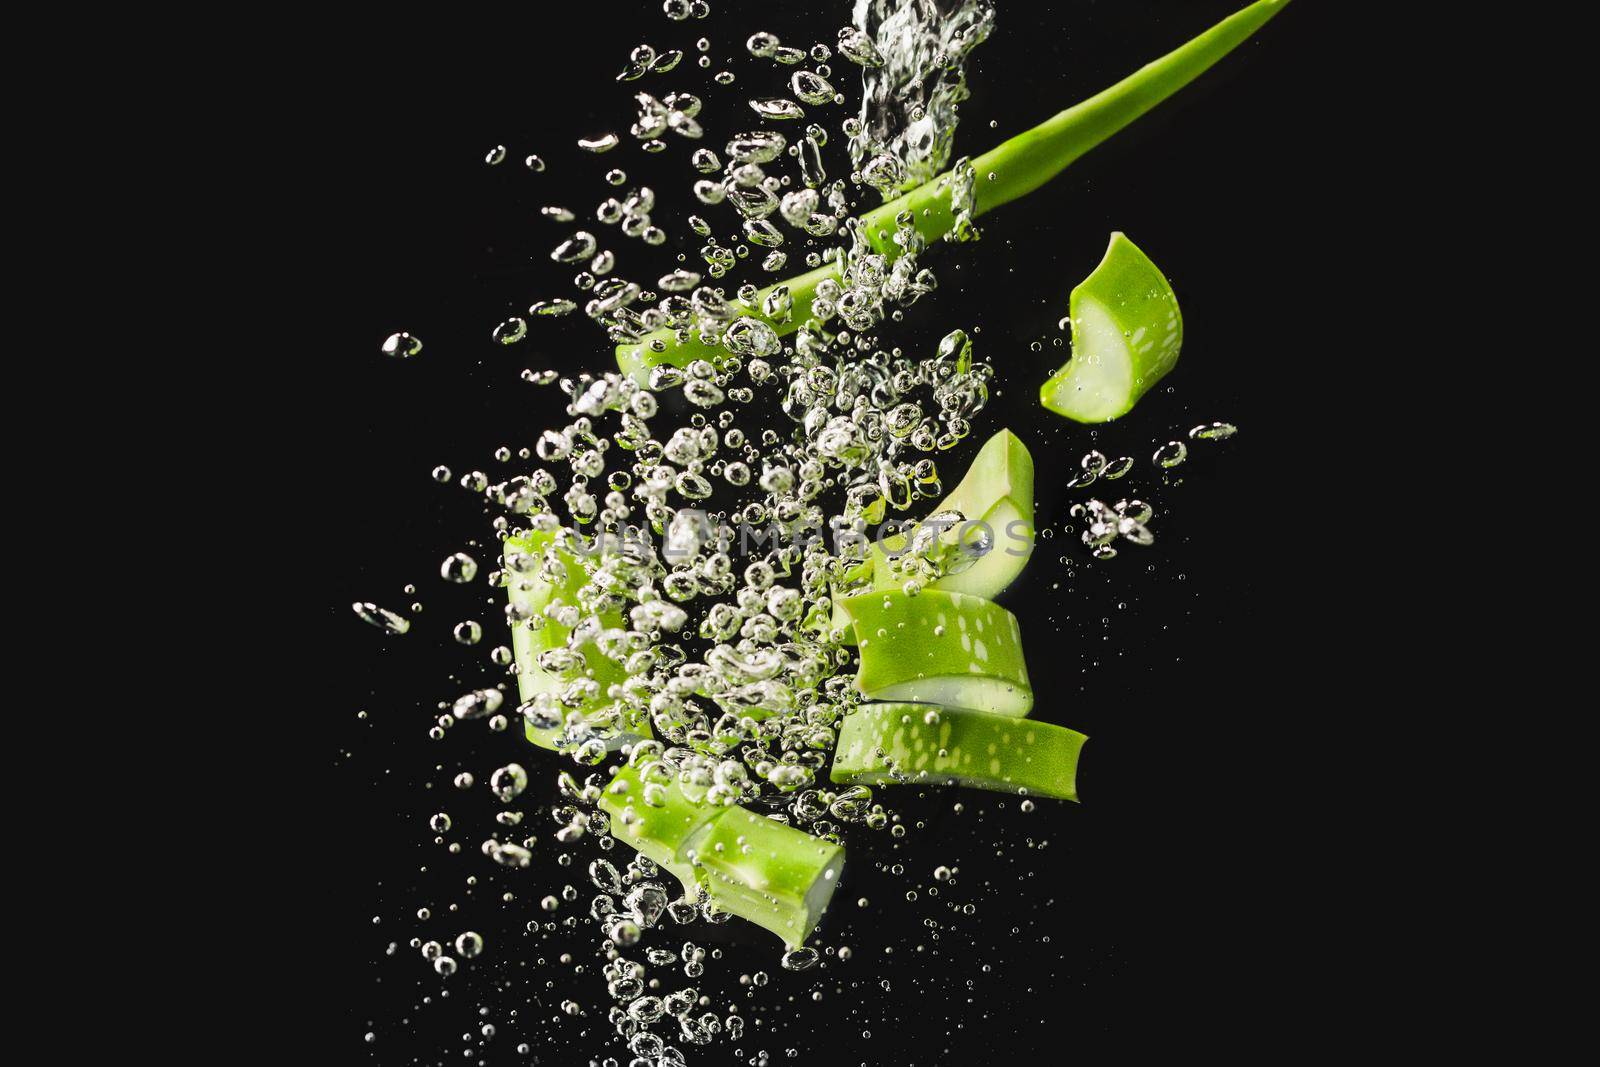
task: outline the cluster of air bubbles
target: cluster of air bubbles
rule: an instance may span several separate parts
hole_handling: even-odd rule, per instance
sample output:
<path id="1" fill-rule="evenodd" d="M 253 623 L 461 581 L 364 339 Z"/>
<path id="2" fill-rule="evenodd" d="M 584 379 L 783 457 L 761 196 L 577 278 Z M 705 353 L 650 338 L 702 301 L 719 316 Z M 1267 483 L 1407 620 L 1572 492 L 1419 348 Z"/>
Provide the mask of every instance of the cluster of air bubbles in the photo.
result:
<path id="1" fill-rule="evenodd" d="M 1110 559 L 1118 555 L 1113 543 L 1119 540 L 1142 546 L 1154 544 L 1154 537 L 1147 525 L 1153 517 L 1153 511 L 1147 503 L 1137 499 L 1121 499 L 1111 506 L 1095 498 L 1072 506 L 1070 515 L 1085 522 L 1082 538 L 1083 543 L 1091 548 L 1095 559 Z"/>
<path id="2" fill-rule="evenodd" d="M 669 19 L 676 21 L 682 21 L 692 18 L 703 19 L 708 18 L 711 13 L 711 8 L 707 0 L 664 0 L 663 11 Z"/>
<path id="3" fill-rule="evenodd" d="M 904 549 L 884 564 L 906 595 L 969 569 L 996 544 L 959 509 L 928 514 L 948 490 L 945 456 L 972 437 L 996 377 L 967 331 L 952 329 L 929 351 L 906 352 L 878 335 L 936 287 L 913 216 L 903 212 L 879 235 L 853 220 L 863 197 L 886 198 L 948 166 L 967 57 L 993 25 L 987 0 L 955 0 L 953 13 L 910 0 L 865 0 L 831 46 L 753 32 L 743 45 L 768 71 L 761 89 L 723 98 L 724 135 L 702 124 L 718 109 L 671 85 L 685 53 L 638 43 L 620 66 L 634 119 L 628 129 L 579 141 L 583 152 L 658 151 L 682 137 L 694 240 L 675 257 L 628 280 L 624 260 L 669 240 L 657 219 L 681 219 L 618 153 L 594 204 L 545 205 L 538 217 L 562 228 L 548 258 L 574 274 L 577 299 L 546 295 L 492 329 L 494 343 L 517 345 L 544 319 L 581 311 L 616 343 L 662 352 L 669 336 L 694 356 L 634 375 L 523 370 L 524 381 L 558 388 L 565 415 L 533 430 L 516 464 L 511 447 L 496 452 L 496 475 L 468 470 L 458 483 L 496 511 L 491 547 L 446 555 L 438 571 L 460 601 L 450 638 L 489 675 L 454 681 L 421 725 L 435 741 L 477 726 L 540 738 L 560 762 L 552 801 L 509 752 L 477 771 L 442 770 L 462 803 L 496 803 L 489 832 L 463 839 L 436 799 L 421 814 L 439 847 L 474 852 L 477 868 L 507 879 L 533 879 L 535 854 L 588 875 L 529 893 L 529 932 L 589 927 L 609 1001 L 604 1016 L 632 1064 L 683 1065 L 685 1048 L 743 1036 L 747 1018 L 701 993 L 718 953 L 682 939 L 694 923 L 728 921 L 706 891 L 625 846 L 629 838 L 601 803 L 621 760 L 641 782 L 636 804 L 614 817 L 622 825 L 668 803 L 669 788 L 700 805 L 745 807 L 830 841 L 859 830 L 907 833 L 867 785 L 836 786 L 827 775 L 841 720 L 863 699 L 855 686 L 855 651 L 835 619 L 834 604 L 877 581 L 862 570 L 873 535 L 907 518 Z M 1130 499 L 1073 505 L 1095 557 L 1113 557 L 1119 543 L 1151 544 L 1149 505 Z M 969 160 L 957 159 L 948 178 L 954 240 L 973 240 L 977 177 Z M 441 977 L 483 953 L 484 938 L 472 931 L 414 944 Z M 851 162 L 828 177 L 829 119 L 859 67 L 867 87 L 860 113 L 838 122 Z M 1123 479 L 1135 459 L 1093 451 L 1080 458 L 1070 486 Z M 810 289 L 746 281 L 741 271 L 777 272 L 801 263 L 829 274 Z M 370 603 L 354 604 L 358 617 L 390 633 L 407 633 L 411 620 Z M 795 946 L 777 960 L 787 972 L 827 965 L 817 948 Z M 669 20 L 708 17 L 704 0 L 664 0 Z M 382 344 L 385 355 L 407 359 L 422 348 L 410 333 L 395 333 Z M 1158 469 L 1182 462 L 1186 445 L 1171 441 L 1153 458 Z M 1212 422 L 1189 431 L 1193 441 L 1227 438 L 1235 428 Z M 597 1010 L 567 999 L 564 1014 L 589 1017 Z M 759 990 L 771 979 L 759 971 L 740 980 Z M 431 473 L 441 485 L 458 479 L 442 464 Z M 939 866 L 933 880 L 948 885 L 958 872 Z M 537 840 L 522 824 L 552 820 Z M 499 166 L 509 151 L 497 145 L 486 161 Z M 711 43 L 695 44 L 705 66 Z"/>
<path id="4" fill-rule="evenodd" d="M 863 68 L 864 90 L 857 125 L 849 145 L 853 164 L 860 169 L 870 160 L 887 156 L 904 166 L 901 181 L 907 186 L 928 182 L 950 164 L 959 104 L 970 96 L 965 79 L 965 63 L 972 50 L 986 39 L 994 26 L 995 10 L 988 0 L 968 0 L 938 5 L 917 0 L 872 0 L 855 5 L 856 25 L 840 31 L 839 53 Z"/>
<path id="5" fill-rule="evenodd" d="M 1093 484 L 1097 481 L 1108 481 L 1119 480 L 1128 474 L 1134 466 L 1134 459 L 1130 455 L 1111 459 L 1098 450 L 1091 450 L 1080 459 L 1079 469 L 1067 483 L 1067 488 L 1082 488 Z"/>
<path id="6" fill-rule="evenodd" d="M 671 72 L 679 65 L 684 57 L 682 50 L 668 50 L 659 52 L 649 44 L 640 44 L 631 51 L 626 68 L 615 79 L 620 82 L 634 81 L 649 73 L 662 74 Z"/>

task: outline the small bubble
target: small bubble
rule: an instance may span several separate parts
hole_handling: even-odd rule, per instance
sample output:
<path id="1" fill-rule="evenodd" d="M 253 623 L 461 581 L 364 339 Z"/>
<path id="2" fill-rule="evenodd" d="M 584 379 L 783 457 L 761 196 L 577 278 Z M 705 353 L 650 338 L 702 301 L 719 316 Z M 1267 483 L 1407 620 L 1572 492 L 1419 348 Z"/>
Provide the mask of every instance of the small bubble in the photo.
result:
<path id="1" fill-rule="evenodd" d="M 469 583 L 476 575 L 479 566 L 472 557 L 463 552 L 456 552 L 446 558 L 442 563 L 440 569 L 441 577 L 450 582 L 458 584 Z"/>
<path id="2" fill-rule="evenodd" d="M 419 354 L 423 346 L 421 341 L 408 332 L 397 332 L 392 334 L 383 342 L 381 349 L 384 355 L 396 358 L 407 359 Z"/>
<path id="3" fill-rule="evenodd" d="M 524 319 L 515 316 L 506 320 L 495 328 L 492 335 L 494 340 L 506 345 L 514 344 L 524 339 L 527 332 L 527 325 Z"/>
<path id="4" fill-rule="evenodd" d="M 1183 442 L 1174 440 L 1168 442 L 1159 448 L 1153 455 L 1153 461 L 1159 468 L 1173 468 L 1184 462 L 1187 457 L 1187 447 Z"/>
<path id="5" fill-rule="evenodd" d="M 1237 433 L 1237 428 L 1231 424 L 1224 422 L 1211 422 L 1194 427 L 1189 432 L 1189 438 L 1196 440 L 1218 440 L 1230 437 Z"/>

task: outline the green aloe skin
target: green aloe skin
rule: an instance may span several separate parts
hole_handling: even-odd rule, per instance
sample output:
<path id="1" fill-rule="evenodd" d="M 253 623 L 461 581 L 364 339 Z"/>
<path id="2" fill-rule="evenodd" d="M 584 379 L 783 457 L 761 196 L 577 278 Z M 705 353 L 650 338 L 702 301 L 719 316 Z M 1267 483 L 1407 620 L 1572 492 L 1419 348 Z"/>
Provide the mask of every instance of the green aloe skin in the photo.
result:
<path id="1" fill-rule="evenodd" d="M 992 539 L 991 550 L 966 569 L 930 582 L 928 588 L 992 599 L 1006 589 L 1023 570 L 1034 549 L 1034 464 L 1025 444 L 1008 429 L 996 433 L 979 452 L 958 486 L 929 512 L 929 516 L 958 511 L 967 521 L 981 522 Z M 892 590 L 904 584 L 889 565 L 888 556 L 905 552 L 909 538 L 899 533 L 871 543 L 866 559 L 847 574 L 844 596 L 835 599 L 832 627 L 844 632 L 847 643 L 854 643 L 854 633 L 841 601 L 869 581 L 871 590 Z M 963 534 L 959 527 L 950 531 L 950 537 Z"/>
<path id="2" fill-rule="evenodd" d="M 958 785 L 993 791 L 1078 801 L 1076 776 L 1079 754 L 1087 736 L 1065 727 L 977 711 L 932 707 L 925 704 L 888 703 L 863 705 L 844 718 L 830 775 L 833 783 L 879 785 Z"/>
<path id="3" fill-rule="evenodd" d="M 1113 233 L 1104 258 L 1088 278 L 1072 290 L 1070 302 L 1073 344 L 1072 359 L 1040 388 L 1040 401 L 1045 408 L 1082 423 L 1100 423 L 1122 416 L 1177 364 L 1183 339 L 1183 319 L 1171 285 L 1152 261 L 1124 233 Z"/>
<path id="4" fill-rule="evenodd" d="M 1248 38 L 1287 5 L 1290 0 L 1258 0 L 1165 56 L 1152 62 L 1116 84 L 972 160 L 977 177 L 974 218 L 1034 191 L 1080 158 L 1191 82 Z M 946 236 L 955 223 L 950 196 L 950 172 L 860 216 L 868 240 L 875 250 L 893 259 L 900 251 L 892 241 L 898 213 L 910 211 L 916 231 L 929 243 Z M 726 350 L 704 343 L 687 331 L 681 341 L 676 330 L 662 329 L 637 342 L 617 346 L 618 367 L 643 381 L 651 367 L 663 364 L 681 367 L 698 358 L 716 362 Z M 818 283 L 840 277 L 840 266 L 836 261 L 762 290 L 754 304 L 758 307 L 777 286 L 787 286 L 794 304 L 782 320 L 764 318 L 753 308 L 742 308 L 742 314 L 764 319 L 782 336 L 795 332 L 808 319 Z"/>
<path id="5" fill-rule="evenodd" d="M 791 948 L 802 944 L 818 923 L 838 883 L 845 859 L 843 847 L 740 807 L 702 803 L 692 799 L 676 781 L 663 782 L 654 805 L 644 799 L 645 784 L 637 767 L 625 766 L 602 793 L 599 806 L 611 819 L 610 833 L 677 878 L 692 901 L 704 887 L 716 908 L 747 920 L 779 936 Z"/>
<path id="6" fill-rule="evenodd" d="M 690 838 L 725 810 L 718 806 L 694 803 L 675 781 L 664 783 L 659 805 L 647 803 L 644 798 L 644 783 L 637 768 L 625 765 L 602 793 L 599 806 L 611 819 L 610 832 L 615 838 L 632 847 L 679 879 L 691 900 L 697 894 L 699 879 L 684 853 Z"/>
<path id="7" fill-rule="evenodd" d="M 571 630 L 548 618 L 537 631 L 524 621 L 512 623 L 512 643 L 521 702 L 526 702 L 543 693 L 556 693 L 572 680 L 540 667 L 536 658 L 545 651 L 566 647 Z M 509 566 L 508 596 L 512 604 L 529 615 L 542 615 L 546 608 L 556 604 L 578 605 L 578 595 L 590 578 L 578 557 L 558 547 L 556 553 L 566 572 L 565 579 L 557 583 L 547 582 L 533 573 L 520 573 L 515 566 Z M 587 674 L 599 684 L 602 697 L 590 706 L 603 704 L 606 687 L 625 682 L 628 676 L 623 667 L 589 644 L 581 650 Z M 507 541 L 504 551 L 508 560 L 521 557 L 534 573 L 555 538 L 553 533 L 534 532 Z M 554 750 L 559 729 L 540 730 L 525 724 L 525 738 L 538 747 Z M 652 737 L 651 725 L 642 717 L 631 725 L 630 732 L 613 739 L 613 748 L 637 737 Z M 624 623 L 619 612 L 600 617 L 607 627 L 620 627 Z"/>
<path id="8" fill-rule="evenodd" d="M 781 937 L 789 948 L 801 945 L 819 922 L 836 887 L 845 862 L 843 847 L 741 807 L 729 808 L 695 835 L 690 844 L 713 902 L 722 909 L 754 923 Z"/>
<path id="9" fill-rule="evenodd" d="M 844 600 L 844 608 L 852 620 L 861 656 L 856 685 L 868 700 L 920 702 L 1024 717 L 1033 707 L 1033 693 L 1028 680 L 1018 622 L 1010 611 L 983 598 L 929 589 L 911 597 L 900 591 L 871 592 Z"/>

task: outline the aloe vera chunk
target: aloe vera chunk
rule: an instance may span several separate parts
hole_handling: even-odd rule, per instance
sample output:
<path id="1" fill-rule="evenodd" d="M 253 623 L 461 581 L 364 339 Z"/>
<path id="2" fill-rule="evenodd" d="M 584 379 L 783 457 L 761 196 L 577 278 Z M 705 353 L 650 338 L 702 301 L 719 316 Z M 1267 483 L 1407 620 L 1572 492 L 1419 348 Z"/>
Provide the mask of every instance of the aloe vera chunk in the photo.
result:
<path id="1" fill-rule="evenodd" d="M 554 543 L 557 534 L 538 531 L 507 540 L 505 552 L 508 563 L 508 596 L 521 617 L 512 623 L 512 641 L 520 698 L 525 703 L 544 693 L 557 694 L 586 673 L 599 687 L 599 697 L 585 701 L 578 711 L 590 711 L 604 706 L 608 701 L 604 694 L 609 686 L 627 681 L 626 670 L 590 643 L 580 649 L 584 667 L 566 675 L 542 668 L 537 658 L 546 651 L 567 648 L 571 630 L 545 615 L 545 610 L 555 604 L 579 605 L 578 595 L 589 580 L 580 558 L 559 546 L 554 551 L 567 576 L 559 582 L 546 581 L 537 574 L 548 547 Z M 653 735 L 647 718 L 637 715 L 620 734 L 608 739 L 607 748 L 613 751 L 629 741 Z M 524 723 L 525 738 L 538 747 L 554 750 L 562 728 L 539 729 Z M 623 627 L 620 611 L 599 616 L 606 627 Z M 544 619 L 544 625 L 536 630 L 525 620 L 534 615 Z M 520 569 L 512 562 L 522 556 L 526 569 Z"/>
<path id="2" fill-rule="evenodd" d="M 1040 401 L 1047 409 L 1082 423 L 1099 423 L 1124 415 L 1177 364 L 1183 338 L 1183 319 L 1171 285 L 1152 261 L 1121 232 L 1114 232 L 1101 263 L 1070 295 L 1073 349 L 1070 361 L 1040 388 Z"/>
<path id="3" fill-rule="evenodd" d="M 603 792 L 598 806 L 611 818 L 610 833 L 677 878 L 691 901 L 704 886 L 716 907 L 764 927 L 793 947 L 802 943 L 820 919 L 837 884 L 845 860 L 843 847 L 736 806 L 699 803 L 691 799 L 677 781 L 657 782 L 646 800 L 645 781 L 638 767 L 624 766 Z"/>
<path id="4" fill-rule="evenodd" d="M 989 601 L 965 594 L 926 590 L 913 597 L 897 591 L 872 592 L 845 599 L 843 607 L 852 620 L 861 654 L 856 685 L 869 700 L 891 702 L 922 702 L 1012 716 L 1025 716 L 1034 704 L 1025 664 L 1019 626 L 1013 613 Z"/>
<path id="5" fill-rule="evenodd" d="M 779 936 L 791 949 L 803 943 L 818 923 L 837 886 L 844 865 L 844 849 L 839 845 L 740 807 L 729 808 L 697 832 L 690 844 L 712 900 L 722 909 L 754 923 Z"/>
<path id="6" fill-rule="evenodd" d="M 865 704 L 843 718 L 830 776 L 834 783 L 877 785 L 902 784 L 952 784 L 993 791 L 1077 801 L 1076 771 L 1086 735 L 1062 726 L 980 712 L 903 703 Z"/>
<path id="7" fill-rule="evenodd" d="M 965 521 L 943 533 L 947 539 L 961 538 L 970 545 L 976 537 L 988 536 L 991 548 L 967 568 L 929 582 L 927 588 L 991 598 L 1004 591 L 1021 573 L 1034 549 L 1034 464 L 1026 445 L 1007 428 L 987 440 L 956 487 L 929 513 L 929 517 L 958 511 Z M 907 551 L 909 536 L 895 533 L 869 545 L 867 558 L 846 574 L 845 585 L 870 579 L 871 590 L 899 589 L 904 580 L 890 565 L 890 558 Z M 833 626 L 849 633 L 849 620 L 842 606 L 842 598 L 834 599 Z"/>
<path id="8" fill-rule="evenodd" d="M 729 808 L 692 801 L 675 780 L 656 783 L 660 788 L 651 792 L 652 803 L 645 797 L 645 782 L 638 767 L 624 766 L 614 777 L 602 793 L 598 806 L 611 818 L 610 831 L 612 836 L 640 852 L 680 880 L 689 899 L 694 899 L 700 880 L 685 854 L 689 840 Z"/>

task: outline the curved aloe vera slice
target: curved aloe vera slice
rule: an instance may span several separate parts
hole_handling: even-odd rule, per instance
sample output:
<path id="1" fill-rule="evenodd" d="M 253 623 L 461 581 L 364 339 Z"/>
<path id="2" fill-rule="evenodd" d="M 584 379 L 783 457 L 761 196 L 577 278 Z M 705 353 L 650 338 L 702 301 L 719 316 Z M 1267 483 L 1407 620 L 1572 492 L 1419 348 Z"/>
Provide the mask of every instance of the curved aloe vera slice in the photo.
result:
<path id="1" fill-rule="evenodd" d="M 998 595 L 1021 573 L 1033 551 L 1033 509 L 1034 464 L 1026 446 L 1007 428 L 995 434 L 978 453 L 963 479 L 930 514 L 959 511 L 968 522 L 980 522 L 987 528 L 993 547 L 966 570 L 931 581 L 927 588 L 988 598 Z M 874 587 L 881 590 L 899 586 L 893 571 L 879 562 L 887 555 L 905 551 L 908 541 L 906 535 L 895 535 L 873 545 Z"/>
<path id="2" fill-rule="evenodd" d="M 1060 726 L 984 713 L 914 704 L 866 704 L 844 717 L 830 775 L 832 782 L 844 784 L 953 784 L 988 790 L 1077 801 L 1076 769 L 1085 734 Z"/>
<path id="3" fill-rule="evenodd" d="M 852 620 L 860 650 L 857 688 L 872 701 L 922 702 L 1012 716 L 1025 716 L 1033 705 L 1017 620 L 1009 611 L 989 601 L 965 594 L 926 590 L 914 597 L 893 591 L 867 593 L 844 600 L 844 607 Z"/>
<path id="4" fill-rule="evenodd" d="M 1039 188 L 1086 153 L 1125 128 L 1215 64 L 1278 13 L 1290 0 L 1257 0 L 1165 55 L 1113 85 L 971 161 L 976 175 L 974 218 Z M 952 173 L 948 172 L 860 216 L 868 239 L 876 251 L 892 258 L 900 252 L 894 241 L 897 214 L 909 211 L 919 234 L 930 243 L 951 232 L 956 220 L 951 201 Z M 717 362 L 726 349 L 704 344 L 689 330 L 681 341 L 677 330 L 668 328 L 615 348 L 619 366 L 644 384 L 650 368 L 664 363 L 681 368 L 697 358 Z M 788 287 L 795 306 L 782 320 L 747 313 L 768 323 L 780 337 L 796 331 L 807 319 L 818 282 L 841 275 L 837 261 L 780 284 Z M 776 286 L 762 290 L 754 303 L 759 306 Z"/>
<path id="5" fill-rule="evenodd" d="M 844 861 L 843 847 L 742 808 L 728 808 L 696 834 L 690 845 L 712 900 L 724 910 L 748 920 L 781 937 L 789 948 L 802 944 L 819 921 L 839 881 Z"/>
<path id="6" fill-rule="evenodd" d="M 995 434 L 980 450 L 960 483 L 929 514 L 957 511 L 969 522 L 982 523 L 964 535 L 969 539 L 987 529 L 992 548 L 967 569 L 935 580 L 926 588 L 992 598 L 1008 587 L 1023 570 L 1034 548 L 1034 464 L 1027 448 L 1008 428 Z M 888 557 L 906 551 L 908 536 L 897 534 L 872 543 L 866 560 L 848 573 L 846 583 L 871 579 L 872 590 L 897 589 L 903 582 L 888 564 Z M 845 630 L 850 622 L 840 602 L 836 599 L 833 626 Z M 950 534 L 963 535 L 962 527 L 955 527 Z"/>
<path id="7" fill-rule="evenodd" d="M 532 572 L 523 575 L 511 566 L 508 592 L 511 603 L 526 615 L 542 615 L 546 608 L 557 602 L 574 605 L 589 578 L 578 557 L 559 547 L 556 553 L 567 574 L 559 584 L 545 581 L 535 574 L 548 546 L 556 539 L 553 533 L 535 532 L 507 541 L 506 556 L 527 555 L 533 563 Z M 536 630 L 521 620 L 512 624 L 512 640 L 520 698 L 524 703 L 543 693 L 556 693 L 577 677 L 558 674 L 541 667 L 537 661 L 542 652 L 566 647 L 571 630 L 546 616 L 544 626 Z M 600 687 L 602 694 L 609 686 L 627 681 L 626 670 L 591 644 L 581 650 L 586 672 Z M 525 723 L 525 738 L 538 747 L 554 750 L 561 728 L 537 729 Z M 630 724 L 629 730 L 607 741 L 612 751 L 633 739 L 652 736 L 648 721 L 642 718 Z M 600 617 L 607 627 L 622 627 L 621 613 L 609 613 Z"/>
<path id="8" fill-rule="evenodd" d="M 1182 316 L 1172 288 L 1155 264 L 1121 232 L 1114 232 L 1103 259 L 1090 276 L 1072 290 L 1069 302 L 1074 344 L 1072 359 L 1040 388 L 1040 400 L 1045 408 L 1082 423 L 1104 422 L 1126 414 L 1144 394 L 1177 364 L 1183 336 Z"/>

